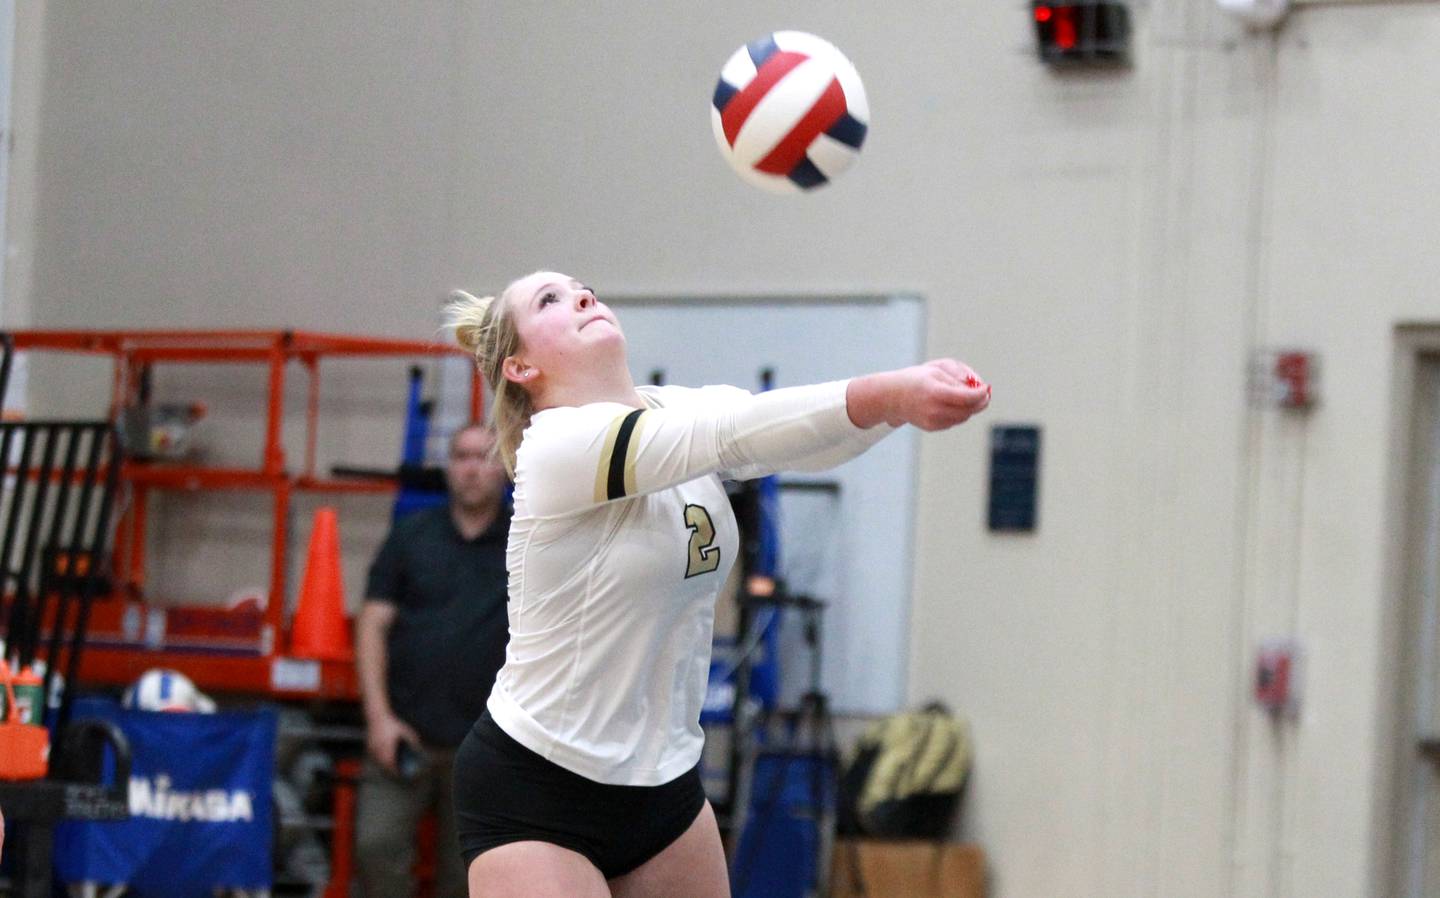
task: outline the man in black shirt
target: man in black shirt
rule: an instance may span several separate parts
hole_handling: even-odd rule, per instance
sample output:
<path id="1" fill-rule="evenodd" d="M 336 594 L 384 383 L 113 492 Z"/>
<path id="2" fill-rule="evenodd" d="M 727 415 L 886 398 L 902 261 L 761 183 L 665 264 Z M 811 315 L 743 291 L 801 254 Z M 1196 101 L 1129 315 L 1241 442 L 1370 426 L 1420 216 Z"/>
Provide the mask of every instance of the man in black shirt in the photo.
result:
<path id="1" fill-rule="evenodd" d="M 357 867 L 366 898 L 403 898 L 412 894 L 417 825 L 426 808 L 434 808 L 438 819 L 435 898 L 463 898 L 467 886 L 455 833 L 452 794 L 453 753 L 483 709 L 503 659 L 508 635 L 505 555 L 510 513 L 505 503 L 505 469 L 492 455 L 494 436 L 487 428 L 474 424 L 456 432 L 451 439 L 446 474 L 449 504 L 417 511 L 396 522 L 372 564 L 357 627 L 357 663 L 366 721 L 368 754 L 359 789 L 357 816 Z"/>

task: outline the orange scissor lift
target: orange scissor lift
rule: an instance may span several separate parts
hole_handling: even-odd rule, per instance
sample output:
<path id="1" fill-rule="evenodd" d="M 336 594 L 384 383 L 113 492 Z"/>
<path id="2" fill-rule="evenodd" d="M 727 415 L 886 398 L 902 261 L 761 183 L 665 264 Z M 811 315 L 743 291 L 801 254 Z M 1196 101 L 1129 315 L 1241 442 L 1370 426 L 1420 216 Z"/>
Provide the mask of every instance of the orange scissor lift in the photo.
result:
<path id="1" fill-rule="evenodd" d="M 121 471 L 121 490 L 128 490 L 131 499 L 114 526 L 112 592 L 94 603 L 80 668 L 81 682 L 108 685 L 127 685 L 149 668 L 166 667 L 186 673 L 203 691 L 296 699 L 356 699 L 358 694 L 354 662 L 292 657 L 285 613 L 289 515 L 294 494 L 383 493 L 397 489 L 394 479 L 375 477 L 322 477 L 314 472 L 322 358 L 407 358 L 464 354 L 460 349 L 435 343 L 283 330 L 21 330 L 12 332 L 16 350 L 70 352 L 112 357 L 111 419 L 138 400 L 143 371 L 157 364 L 259 364 L 268 369 L 264 442 L 257 468 L 207 466 L 194 463 L 128 460 Z M 268 598 L 263 608 L 152 607 L 145 601 L 147 504 L 151 492 L 164 491 L 245 491 L 271 494 L 273 506 Z M 282 440 L 286 370 L 297 361 L 309 376 L 304 459 L 298 474 L 289 469 Z M 481 418 L 483 397 L 479 374 L 471 369 L 470 410 L 473 421 Z"/>

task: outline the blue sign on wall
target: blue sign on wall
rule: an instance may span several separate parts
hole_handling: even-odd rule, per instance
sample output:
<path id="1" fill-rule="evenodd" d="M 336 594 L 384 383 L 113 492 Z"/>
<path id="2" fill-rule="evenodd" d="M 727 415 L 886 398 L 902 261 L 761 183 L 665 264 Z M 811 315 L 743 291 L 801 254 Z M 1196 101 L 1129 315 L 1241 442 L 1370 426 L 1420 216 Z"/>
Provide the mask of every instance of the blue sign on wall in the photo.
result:
<path id="1" fill-rule="evenodd" d="M 1040 427 L 1033 425 L 995 425 L 992 429 L 989 510 L 988 526 L 991 531 L 1032 532 L 1036 529 L 1038 477 L 1041 437 Z"/>

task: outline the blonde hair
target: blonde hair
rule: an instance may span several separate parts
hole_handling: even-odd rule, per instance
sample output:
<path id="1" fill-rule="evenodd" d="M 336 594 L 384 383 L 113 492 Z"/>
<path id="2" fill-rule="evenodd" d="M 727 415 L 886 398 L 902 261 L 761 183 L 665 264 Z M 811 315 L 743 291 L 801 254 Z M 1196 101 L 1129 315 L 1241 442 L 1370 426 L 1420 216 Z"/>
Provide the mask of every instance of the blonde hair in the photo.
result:
<path id="1" fill-rule="evenodd" d="M 462 290 L 451 291 L 446 310 L 447 325 L 452 328 L 457 343 L 473 356 L 482 375 L 490 386 L 494 397 L 490 416 L 496 437 L 495 451 L 512 479 L 515 473 L 516 452 L 534 411 L 531 398 L 525 390 L 507 379 L 503 371 L 504 360 L 520 350 L 519 333 L 503 291 L 500 296 L 477 297 Z"/>

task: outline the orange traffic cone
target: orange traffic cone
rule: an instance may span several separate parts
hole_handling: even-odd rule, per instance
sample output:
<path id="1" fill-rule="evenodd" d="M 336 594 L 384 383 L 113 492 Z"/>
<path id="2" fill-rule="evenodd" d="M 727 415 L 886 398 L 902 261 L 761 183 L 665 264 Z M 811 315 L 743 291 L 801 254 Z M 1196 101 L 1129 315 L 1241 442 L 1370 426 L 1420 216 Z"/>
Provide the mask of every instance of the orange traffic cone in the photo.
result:
<path id="1" fill-rule="evenodd" d="M 315 513 L 305 569 L 292 631 L 291 654 L 296 657 L 347 661 L 354 657 L 346 616 L 337 516 L 334 507 L 320 507 Z"/>

